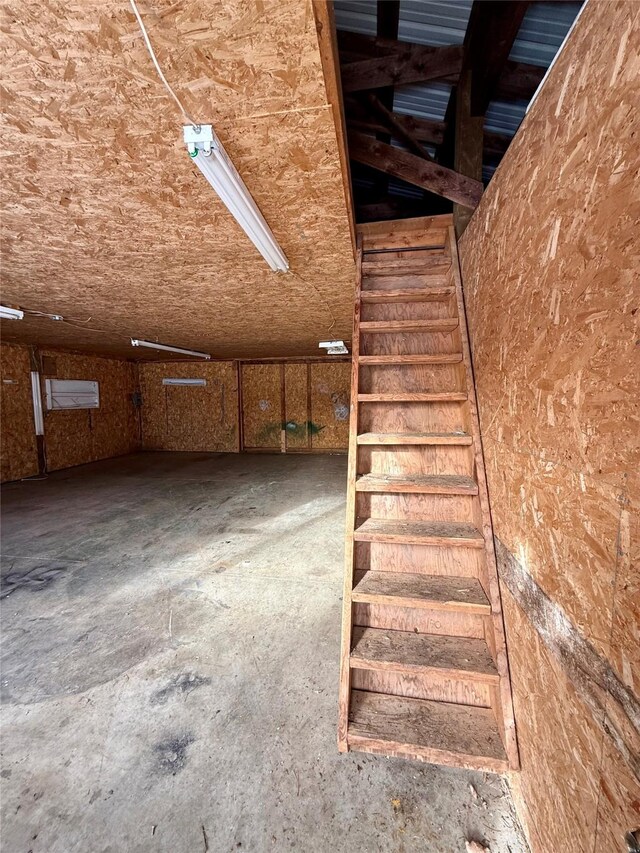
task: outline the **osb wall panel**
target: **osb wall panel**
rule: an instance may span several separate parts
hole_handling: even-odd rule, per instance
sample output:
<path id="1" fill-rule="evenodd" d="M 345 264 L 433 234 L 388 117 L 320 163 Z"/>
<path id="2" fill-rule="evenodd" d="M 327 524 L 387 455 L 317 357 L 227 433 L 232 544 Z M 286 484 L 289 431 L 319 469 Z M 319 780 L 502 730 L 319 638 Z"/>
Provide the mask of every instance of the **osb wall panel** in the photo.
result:
<path id="1" fill-rule="evenodd" d="M 311 403 L 312 445 L 313 449 L 344 450 L 348 449 L 351 364 L 347 362 L 333 363 L 311 364 Z"/>
<path id="2" fill-rule="evenodd" d="M 49 356 L 55 365 L 55 374 L 42 373 L 47 470 L 52 471 L 132 452 L 139 447 L 138 414 L 131 398 L 137 386 L 135 365 L 130 362 L 87 355 L 43 349 L 39 351 L 41 356 Z M 99 381 L 100 404 L 99 409 L 47 411 L 44 392 L 44 380 L 51 377 L 61 379 L 82 379 Z"/>
<path id="3" fill-rule="evenodd" d="M 235 362 L 186 363 L 180 362 L 146 363 L 138 365 L 140 387 L 142 396 L 142 432 L 143 448 L 150 450 L 217 452 L 238 452 L 238 400 L 237 371 Z M 206 386 L 166 386 L 162 384 L 163 378 L 206 379 Z"/>
<path id="4" fill-rule="evenodd" d="M 131 357 L 129 335 L 214 353 L 218 357 L 263 357 L 316 354 L 319 339 L 350 337 L 355 272 L 333 111 L 328 103 L 311 0 L 144 3 L 140 7 L 163 69 L 196 121 L 211 122 L 291 263 L 287 275 L 273 274 L 186 154 L 182 140 L 182 116 L 158 79 L 127 0 L 69 4 L 54 0 L 24 0 L 1 7 L 4 123 L 0 132 L 5 168 L 1 191 L 5 220 L 3 232 L 3 299 L 8 303 L 76 318 L 65 324 L 31 316 L 21 323 L 3 323 L 4 338 Z M 47 157 L 37 155 L 46 140 Z"/>
<path id="5" fill-rule="evenodd" d="M 4 482 L 32 476 L 38 473 L 38 460 L 31 392 L 29 350 L 24 347 L 1 344 L 0 352 L 0 481 Z"/>
<path id="6" fill-rule="evenodd" d="M 573 849 L 594 852 L 594 831 L 599 798 L 598 777 L 593 771 L 594 756 L 600 756 L 602 748 L 602 732 L 588 709 L 584 707 L 558 663 L 548 651 L 528 619 L 503 586 L 502 595 L 503 610 L 508 630 L 508 649 L 512 679 L 516 679 L 517 687 L 513 694 L 522 769 L 520 784 L 526 808 L 523 823 L 528 827 L 532 849 L 538 853 L 549 853 L 569 848 L 557 847 L 558 824 L 562 823 L 564 833 L 573 835 Z M 555 789 L 560 777 L 573 794 L 560 804 L 549 792 Z"/>
<path id="7" fill-rule="evenodd" d="M 285 413 L 286 447 L 287 451 L 299 449 L 309 449 L 310 421 L 308 407 L 309 402 L 308 387 L 308 369 L 307 364 L 301 363 L 284 364 L 285 386 Z"/>
<path id="8" fill-rule="evenodd" d="M 241 364 L 242 384 L 243 430 L 244 448 L 281 449 L 282 418 L 282 369 L 280 364 L 266 363 L 262 364 Z"/>
<path id="9" fill-rule="evenodd" d="M 495 533 L 512 555 L 563 616 L 542 646 L 536 637 L 536 599 L 526 608 L 506 605 L 506 621 L 522 762 L 522 786 L 536 853 L 577 847 L 595 853 L 623 850 L 623 833 L 638 822 L 638 695 L 637 672 L 640 625 L 637 567 L 632 558 L 631 509 L 638 499 L 639 436 L 637 226 L 640 209 L 637 110 L 640 63 L 640 7 L 635 3 L 589 2 L 570 39 L 518 133 L 460 243 L 460 249 Z M 578 674 L 572 652 L 587 642 L 593 666 Z M 589 690 L 582 683 L 580 700 L 573 688 L 585 679 L 606 696 L 606 702 L 588 702 Z M 556 642 L 562 655 L 549 650 Z"/>

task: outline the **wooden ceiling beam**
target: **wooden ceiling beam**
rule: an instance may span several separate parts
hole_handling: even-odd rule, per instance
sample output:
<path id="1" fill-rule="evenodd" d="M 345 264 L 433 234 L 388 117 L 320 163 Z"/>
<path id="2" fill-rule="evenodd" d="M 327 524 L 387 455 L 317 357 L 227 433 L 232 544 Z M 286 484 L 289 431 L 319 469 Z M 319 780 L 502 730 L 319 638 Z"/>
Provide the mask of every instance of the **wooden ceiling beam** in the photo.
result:
<path id="1" fill-rule="evenodd" d="M 380 38 L 342 31 L 338 31 L 338 41 L 342 63 L 342 74 L 347 67 L 357 65 L 359 61 L 395 55 L 409 48 L 423 48 L 424 46 L 412 43 Z M 496 86 L 495 99 L 510 100 L 519 99 L 529 100 L 539 85 L 546 71 L 544 67 L 507 60 Z M 459 72 L 437 78 L 442 82 L 457 83 Z"/>
<path id="2" fill-rule="evenodd" d="M 514 42 L 531 0 L 511 0 L 507 2 L 500 0 L 474 0 L 465 37 L 463 71 L 470 72 L 470 113 L 472 117 L 483 116 L 496 91 L 498 83 L 509 57 Z"/>
<path id="3" fill-rule="evenodd" d="M 440 79 L 453 76 L 457 79 L 462 66 L 462 46 L 431 47 L 419 45 L 410 45 L 393 54 L 346 64 L 341 69 L 343 92 L 352 92 Z"/>
<path id="4" fill-rule="evenodd" d="M 376 28 L 378 37 L 393 41 L 397 40 L 399 24 L 400 0 L 377 0 L 376 11 Z M 381 108 L 393 109 L 394 91 L 393 84 L 376 90 L 375 95 Z M 382 173 L 376 173 L 375 188 L 378 195 L 384 196 L 388 190 L 388 177 Z M 377 138 L 382 142 L 391 143 L 391 137 L 387 129 L 382 134 L 377 134 Z"/>
<path id="5" fill-rule="evenodd" d="M 483 190 L 482 183 L 459 174 L 454 171 L 382 142 L 360 133 L 350 133 L 349 138 L 349 154 L 352 159 L 438 195 L 472 208 L 478 205 Z"/>
<path id="6" fill-rule="evenodd" d="M 547 69 L 544 67 L 515 62 L 508 60 L 496 85 L 495 98 L 503 100 L 530 100 L 544 77 Z"/>
<path id="7" fill-rule="evenodd" d="M 433 159 L 412 133 L 406 127 L 401 121 L 397 121 L 392 111 L 387 108 L 373 93 L 367 93 L 367 101 L 373 110 L 380 118 L 387 129 L 391 131 L 395 138 L 405 143 L 410 150 L 418 156 L 422 157 L 429 160 Z"/>
<path id="8" fill-rule="evenodd" d="M 394 121 L 402 125 L 405 130 L 416 138 L 419 142 L 437 145 L 442 142 L 445 126 L 444 122 L 430 121 L 394 112 L 392 114 Z M 361 130 L 377 133 L 385 129 L 383 125 L 375 117 L 362 112 L 352 112 L 350 105 L 347 117 L 347 122 L 350 128 Z"/>

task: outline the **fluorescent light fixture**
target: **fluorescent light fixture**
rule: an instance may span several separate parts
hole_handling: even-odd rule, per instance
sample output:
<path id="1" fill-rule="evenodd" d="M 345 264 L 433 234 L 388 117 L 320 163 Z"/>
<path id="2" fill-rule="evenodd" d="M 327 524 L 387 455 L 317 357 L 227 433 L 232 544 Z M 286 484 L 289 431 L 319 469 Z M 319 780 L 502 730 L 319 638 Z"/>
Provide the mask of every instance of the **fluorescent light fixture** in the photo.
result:
<path id="1" fill-rule="evenodd" d="M 323 348 L 327 349 L 327 355 L 343 355 L 348 354 L 348 349 L 342 340 L 334 340 L 332 341 L 324 341 L 319 343 L 319 348 Z"/>
<path id="2" fill-rule="evenodd" d="M 35 428 L 36 436 L 44 436 L 44 425 L 40 381 L 40 374 L 36 371 L 31 371 L 30 374 L 31 380 L 32 400 Z"/>
<path id="3" fill-rule="evenodd" d="M 256 204 L 213 129 L 211 125 L 183 125 L 184 139 L 191 158 L 269 265 L 273 271 L 287 272 L 289 266 L 288 261 Z"/>
<path id="4" fill-rule="evenodd" d="M 24 312 L 21 310 L 8 307 L 0 305 L 0 318 L 6 319 L 21 320 L 24 318 Z"/>
<path id="5" fill-rule="evenodd" d="M 203 378 L 163 378 L 162 382 L 163 386 L 207 386 L 207 381 Z"/>
<path id="6" fill-rule="evenodd" d="M 208 360 L 211 358 L 211 355 L 206 353 L 162 344 L 138 339 L 131 339 L 131 345 L 135 347 L 147 347 L 153 349 L 164 351 L 175 352 L 184 355 L 188 355 L 201 358 Z"/>

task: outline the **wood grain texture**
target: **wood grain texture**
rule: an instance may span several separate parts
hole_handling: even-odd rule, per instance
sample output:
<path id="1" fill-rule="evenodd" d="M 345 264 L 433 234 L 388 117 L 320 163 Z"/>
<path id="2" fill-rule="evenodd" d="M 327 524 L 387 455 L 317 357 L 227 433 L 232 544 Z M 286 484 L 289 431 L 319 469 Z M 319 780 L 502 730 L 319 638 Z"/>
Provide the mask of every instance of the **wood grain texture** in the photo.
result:
<path id="1" fill-rule="evenodd" d="M 386 754 L 404 755 L 433 763 L 465 765 L 500 772 L 506 768 L 506 759 L 491 710 L 451 704 L 354 691 L 350 716 L 349 745 L 362 750 L 375 752 L 381 749 Z"/>
<path id="2" fill-rule="evenodd" d="M 384 572 L 370 571 L 366 572 L 355 570 L 355 584 L 352 595 L 354 601 L 447 610 L 471 612 L 485 614 L 490 613 L 490 606 L 482 588 L 477 579 L 449 577 L 438 575 L 423 575 L 406 572 Z"/>
<path id="3" fill-rule="evenodd" d="M 3 343 L 0 348 L 0 482 L 16 480 L 38 474 L 38 457 L 35 433 L 31 390 L 29 350 L 25 347 L 8 345 Z"/>
<path id="4" fill-rule="evenodd" d="M 142 426 L 143 448 L 151 450 L 206 452 L 237 452 L 239 448 L 238 427 L 238 395 L 236 366 L 234 362 L 193 362 L 141 363 L 138 367 L 140 387 L 142 395 Z M 204 379 L 207 386 L 166 386 L 162 384 L 163 378 Z"/>
<path id="5" fill-rule="evenodd" d="M 566 47 L 522 125 L 462 239 L 460 246 L 495 532 L 573 627 L 617 672 L 636 697 L 640 615 L 632 559 L 632 511 L 639 497 L 636 473 L 640 466 L 637 255 L 638 189 L 637 103 L 640 62 L 640 11 L 636 4 L 608 1 L 588 4 Z M 523 758 L 522 791 L 535 853 L 580 846 L 602 853 L 623 845 L 635 789 L 629 762 L 603 730 L 603 712 L 585 704 L 560 668 L 556 654 L 543 647 L 529 615 L 510 604 L 506 619 L 509 647 L 514 660 L 514 694 Z"/>
<path id="6" fill-rule="evenodd" d="M 365 474 L 356 479 L 356 490 L 360 492 L 419 493 L 441 495 L 447 494 L 454 495 L 477 495 L 479 490 L 473 478 L 455 475 L 409 475 L 401 476 L 386 474 Z"/>
<path id="7" fill-rule="evenodd" d="M 312 432 L 312 448 L 316 450 L 347 450 L 349 441 L 350 384 L 351 374 L 351 366 L 347 361 L 337 363 L 316 363 L 311 365 L 311 420 L 313 425 Z"/>
<path id="8" fill-rule="evenodd" d="M 498 674 L 485 641 L 479 639 L 443 636 L 357 626 L 353 630 L 351 667 L 399 672 L 421 672 L 431 669 L 438 669 L 454 677 L 461 673 L 466 678 L 476 678 L 483 681 L 498 681 Z"/>
<path id="9" fill-rule="evenodd" d="M 310 413 L 308 409 L 308 372 L 307 365 L 302 363 L 293 363 L 284 365 L 285 379 L 285 415 L 286 447 L 287 451 L 308 448 L 310 435 L 309 431 L 310 421 Z"/>
<path id="10" fill-rule="evenodd" d="M 241 371 L 243 410 L 242 414 L 243 422 L 244 447 L 248 449 L 257 448 L 280 450 L 283 419 L 281 392 L 282 378 L 280 364 L 265 363 L 263 364 L 242 364 Z"/>
<path id="11" fill-rule="evenodd" d="M 131 396 L 137 389 L 136 367 L 132 362 L 84 354 L 42 349 L 39 355 L 51 358 L 56 367 L 56 378 L 94 380 L 99 382 L 100 405 L 98 409 L 50 411 L 44 410 L 47 470 L 52 471 L 133 452 L 140 447 L 138 413 Z M 47 377 L 43 374 L 43 382 Z"/>
<path id="12" fill-rule="evenodd" d="M 463 433 L 364 433 L 358 436 L 358 444 L 367 445 L 470 445 L 472 440 L 470 436 Z"/>
<path id="13" fill-rule="evenodd" d="M 316 354 L 318 341 L 328 336 L 349 339 L 354 279 L 353 254 L 334 109 L 327 93 L 311 0 L 280 0 L 268 3 L 238 0 L 206 5 L 190 0 L 176 4 L 143 3 L 140 9 L 164 72 L 196 120 L 213 123 L 227 151 L 291 263 L 289 275 L 273 274 L 186 154 L 182 138 L 183 119 L 155 73 L 128 2 L 77 3 L 72 9 L 57 0 L 27 0 L 2 11 L 3 125 L 0 139 L 6 165 L 1 200 L 7 213 L 3 235 L 3 300 L 37 310 L 59 313 L 91 322 L 66 324 L 34 319 L 2 326 L 4 339 L 130 357 L 129 335 L 209 352 L 219 358 Z M 38 155 L 46 139 L 46 158 Z"/>
<path id="14" fill-rule="evenodd" d="M 454 522 L 406 521 L 399 519 L 367 518 L 358 525 L 354 533 L 355 540 L 362 541 L 397 542 L 408 544 L 420 544 L 447 545 L 476 548 L 484 548 L 484 541 L 479 531 L 471 524 Z"/>

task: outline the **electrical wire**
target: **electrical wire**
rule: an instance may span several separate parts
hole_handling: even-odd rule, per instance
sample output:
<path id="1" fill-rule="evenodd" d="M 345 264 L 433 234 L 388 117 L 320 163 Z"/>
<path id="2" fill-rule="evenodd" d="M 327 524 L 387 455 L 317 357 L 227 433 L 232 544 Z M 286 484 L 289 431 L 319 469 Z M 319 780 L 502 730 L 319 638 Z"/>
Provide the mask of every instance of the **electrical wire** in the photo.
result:
<path id="1" fill-rule="evenodd" d="M 138 10 L 135 0 L 130 0 L 130 4 L 141 30 L 144 41 L 156 70 L 163 84 L 178 106 L 187 122 L 195 128 L 199 128 L 200 124 L 191 118 L 179 98 L 166 79 L 157 59 L 149 38 L 148 33 Z"/>

